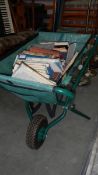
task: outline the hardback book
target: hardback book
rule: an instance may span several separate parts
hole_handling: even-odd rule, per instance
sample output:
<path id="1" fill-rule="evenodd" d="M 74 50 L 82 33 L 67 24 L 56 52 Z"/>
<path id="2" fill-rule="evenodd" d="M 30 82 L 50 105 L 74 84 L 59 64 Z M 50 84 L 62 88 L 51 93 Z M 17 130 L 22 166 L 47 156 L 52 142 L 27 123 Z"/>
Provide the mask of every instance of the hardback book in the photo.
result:
<path id="1" fill-rule="evenodd" d="M 69 47 L 69 42 L 65 41 L 61 41 L 63 42 L 56 42 L 55 41 L 54 46 L 61 47 Z"/>
<path id="2" fill-rule="evenodd" d="M 49 55 L 46 55 L 42 53 L 36 52 L 34 53 L 28 50 L 25 50 L 21 53 L 26 54 L 28 54 L 32 56 L 38 56 L 42 57 L 40 56 L 45 57 L 49 57 Z M 50 56 L 51 56 L 51 55 L 50 54 Z"/>
<path id="3" fill-rule="evenodd" d="M 60 41 L 54 42 L 56 41 L 51 41 L 49 42 L 40 42 L 40 46 L 41 45 L 45 46 L 43 45 L 50 45 L 48 44 L 55 46 L 69 46 L 69 42 L 67 41 Z"/>
<path id="4" fill-rule="evenodd" d="M 69 47 L 69 43 L 67 42 L 55 42 L 54 45 L 54 49 L 52 49 L 58 51 L 62 53 L 62 52 L 65 53 L 67 52 Z"/>
<path id="5" fill-rule="evenodd" d="M 25 59 L 23 60 L 29 59 L 27 60 L 35 58 L 37 59 L 38 58 L 44 59 L 42 58 L 48 58 L 46 59 L 50 58 L 50 57 L 46 55 L 42 55 L 41 53 L 41 55 L 31 54 L 29 52 L 27 53 L 22 53 L 18 55 L 18 59 L 21 60 Z"/>
<path id="6" fill-rule="evenodd" d="M 69 62 L 73 57 L 76 51 L 76 43 L 71 43 L 69 46 L 66 59 L 66 62 Z"/>
<path id="7" fill-rule="evenodd" d="M 23 62 L 21 62 L 20 66 L 18 68 L 12 75 L 12 77 L 20 79 L 34 82 L 38 82 L 44 84 L 55 86 L 56 84 L 56 82 L 55 82 L 51 80 L 50 80 L 44 76 L 42 75 L 37 71 L 29 66 Z"/>
<path id="8" fill-rule="evenodd" d="M 65 67 L 63 72 L 62 75 L 64 75 L 69 69 L 73 64 L 75 61 L 78 55 L 78 52 L 76 52 L 73 57 L 68 61 L 70 62 L 65 63 Z"/>
<path id="9" fill-rule="evenodd" d="M 29 65 L 33 64 L 31 65 L 35 64 L 39 64 L 37 65 L 41 64 L 45 64 L 48 65 L 46 64 L 50 65 L 51 69 L 55 72 L 62 72 L 63 66 L 62 68 L 62 64 L 60 60 L 61 59 L 55 59 L 47 58 L 49 59 L 45 58 L 41 59 L 43 58 L 34 58 L 34 57 L 31 59 L 25 59 L 27 60 L 22 59 L 24 60 L 20 59 L 22 60 L 18 59 L 18 55 L 15 60 L 14 64 L 15 66 L 15 63 L 20 64 L 22 61 L 27 64 Z"/>
<path id="10" fill-rule="evenodd" d="M 15 73 L 15 70 L 16 72 L 19 67 L 21 65 L 19 63 L 15 63 L 14 67 L 12 71 L 12 73 Z"/>
<path id="11" fill-rule="evenodd" d="M 41 53 L 45 55 L 51 55 L 51 58 L 56 58 L 54 59 L 59 58 L 60 58 L 60 54 L 59 51 L 51 50 L 52 49 L 47 49 L 36 47 L 32 47 L 28 50 L 31 52 L 36 53 Z"/>

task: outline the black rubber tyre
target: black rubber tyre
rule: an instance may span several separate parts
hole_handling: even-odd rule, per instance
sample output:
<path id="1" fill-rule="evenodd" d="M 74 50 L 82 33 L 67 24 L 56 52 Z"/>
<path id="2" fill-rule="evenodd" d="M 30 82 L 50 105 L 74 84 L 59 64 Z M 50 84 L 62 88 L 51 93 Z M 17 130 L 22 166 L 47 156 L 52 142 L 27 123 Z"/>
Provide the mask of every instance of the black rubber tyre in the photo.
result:
<path id="1" fill-rule="evenodd" d="M 28 129 L 27 127 L 26 140 L 26 144 L 32 149 L 36 149 L 40 148 L 40 147 L 43 143 L 45 139 L 39 140 L 38 139 L 38 133 L 41 128 L 46 128 L 48 124 L 47 118 L 45 116 L 41 115 L 35 115 L 32 120 L 29 124 Z"/>

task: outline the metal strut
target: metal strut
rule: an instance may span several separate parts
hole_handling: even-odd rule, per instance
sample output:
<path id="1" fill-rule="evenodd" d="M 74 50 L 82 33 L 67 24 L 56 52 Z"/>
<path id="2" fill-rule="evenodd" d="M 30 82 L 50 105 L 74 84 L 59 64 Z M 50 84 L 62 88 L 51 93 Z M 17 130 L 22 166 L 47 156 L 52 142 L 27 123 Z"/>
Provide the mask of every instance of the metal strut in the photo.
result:
<path id="1" fill-rule="evenodd" d="M 87 119 L 90 120 L 91 118 L 83 113 L 76 109 L 75 105 L 73 104 L 70 108 L 71 111 L 81 116 L 82 117 Z"/>

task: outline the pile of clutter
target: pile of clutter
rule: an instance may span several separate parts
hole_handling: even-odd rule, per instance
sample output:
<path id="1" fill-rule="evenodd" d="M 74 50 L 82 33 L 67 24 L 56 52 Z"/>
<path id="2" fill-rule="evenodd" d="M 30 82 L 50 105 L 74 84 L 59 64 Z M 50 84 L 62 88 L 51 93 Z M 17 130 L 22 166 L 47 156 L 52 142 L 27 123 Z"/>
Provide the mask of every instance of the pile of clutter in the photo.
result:
<path id="1" fill-rule="evenodd" d="M 58 83 L 63 74 L 68 70 L 75 60 L 76 56 L 77 58 L 76 49 L 76 43 L 69 44 L 68 42 L 41 42 L 43 43 L 36 44 L 32 46 L 27 50 L 22 51 L 22 52 L 17 55 L 14 63 L 12 72 L 12 77 L 30 81 L 37 82 L 54 86 Z"/>

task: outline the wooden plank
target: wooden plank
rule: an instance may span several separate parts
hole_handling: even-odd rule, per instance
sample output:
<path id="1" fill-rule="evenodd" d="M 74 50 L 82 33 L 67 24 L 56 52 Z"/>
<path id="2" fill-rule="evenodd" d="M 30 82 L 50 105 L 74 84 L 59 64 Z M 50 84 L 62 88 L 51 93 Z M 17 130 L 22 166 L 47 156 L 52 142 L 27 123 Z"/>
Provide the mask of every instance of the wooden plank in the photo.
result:
<path id="1" fill-rule="evenodd" d="M 62 18 L 69 17 L 79 18 L 80 17 L 86 17 L 87 19 L 87 14 L 89 13 L 85 12 L 77 12 L 79 13 L 75 12 L 77 13 L 69 12 L 65 12 L 62 14 Z M 98 15 L 96 13 L 90 13 L 89 16 L 94 18 Z"/>
<path id="2" fill-rule="evenodd" d="M 87 20 L 87 17 L 86 16 L 82 16 L 72 17 L 69 16 L 65 17 L 61 20 L 65 21 L 69 21 L 67 20 L 74 21 L 79 21 L 83 22 Z M 97 20 L 96 19 L 95 17 L 89 17 L 89 21 L 92 21 L 93 19 L 93 22 Z"/>
<path id="3" fill-rule="evenodd" d="M 86 8 L 82 7 L 64 7 L 63 12 L 66 11 L 88 11 L 88 8 L 84 7 Z M 93 10 L 92 8 L 90 11 L 94 11 L 96 14 L 98 11 L 97 6 L 96 9 Z"/>
<path id="4" fill-rule="evenodd" d="M 64 17 L 71 16 L 77 17 L 78 16 L 83 16 L 87 15 L 87 12 L 65 12 L 61 15 Z"/>
<path id="5" fill-rule="evenodd" d="M 82 21 L 87 20 L 87 16 L 86 15 L 84 16 L 63 16 L 62 19 L 63 21 L 70 20 L 81 20 Z M 93 16 L 89 16 L 89 21 L 93 21 L 91 20 L 96 21 L 97 21 L 97 18 Z"/>
<path id="6" fill-rule="evenodd" d="M 63 27 L 67 27 L 80 28 L 87 28 L 85 27 L 92 28 L 97 28 L 97 24 L 88 24 L 90 25 L 85 24 L 77 23 L 79 24 L 75 23 L 77 24 L 71 23 L 72 24 L 67 24 L 63 21 L 62 20 L 61 26 Z"/>

